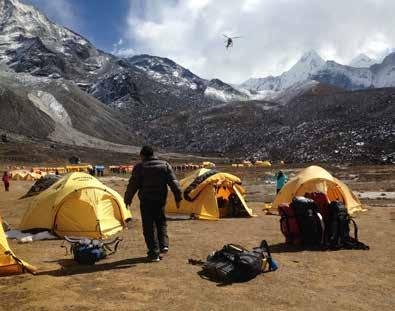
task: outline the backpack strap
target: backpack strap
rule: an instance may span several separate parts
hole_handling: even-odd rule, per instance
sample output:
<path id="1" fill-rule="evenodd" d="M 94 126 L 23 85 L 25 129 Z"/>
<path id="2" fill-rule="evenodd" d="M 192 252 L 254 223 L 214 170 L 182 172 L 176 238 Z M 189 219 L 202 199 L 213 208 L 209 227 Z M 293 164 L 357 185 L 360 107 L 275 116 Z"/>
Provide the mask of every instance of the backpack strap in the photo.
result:
<path id="1" fill-rule="evenodd" d="M 358 227 L 355 221 L 350 217 L 349 219 L 352 224 L 353 224 L 354 230 L 354 238 L 356 241 L 360 241 L 358 239 Z"/>
<path id="2" fill-rule="evenodd" d="M 123 239 L 119 237 L 117 237 L 112 241 L 105 243 L 107 242 L 103 242 L 103 248 L 104 248 L 109 251 L 108 255 L 112 255 L 115 254 L 118 248 L 120 242 L 124 240 Z M 112 249 L 111 246 L 114 245 L 114 246 Z"/>
<path id="3" fill-rule="evenodd" d="M 277 264 L 272 257 L 269 246 L 266 240 L 262 240 L 261 245 L 260 243 L 260 248 L 265 250 L 267 254 L 267 260 L 269 264 L 269 271 L 274 271 L 278 269 L 278 265 Z"/>
<path id="4" fill-rule="evenodd" d="M 354 229 L 354 238 L 352 238 L 350 237 L 352 248 L 357 249 L 365 250 L 369 250 L 370 248 L 369 246 L 364 243 L 359 241 L 358 238 L 358 227 L 355 221 L 350 217 L 349 220 L 353 223 Z"/>
<path id="5" fill-rule="evenodd" d="M 188 263 L 192 265 L 195 265 L 202 266 L 206 263 L 205 262 L 199 259 L 195 259 L 192 258 L 188 259 Z"/>
<path id="6" fill-rule="evenodd" d="M 320 222 L 321 227 L 322 231 L 321 238 L 321 244 L 324 244 L 325 240 L 325 224 L 324 220 L 322 216 L 319 212 L 316 212 L 316 214 Z"/>

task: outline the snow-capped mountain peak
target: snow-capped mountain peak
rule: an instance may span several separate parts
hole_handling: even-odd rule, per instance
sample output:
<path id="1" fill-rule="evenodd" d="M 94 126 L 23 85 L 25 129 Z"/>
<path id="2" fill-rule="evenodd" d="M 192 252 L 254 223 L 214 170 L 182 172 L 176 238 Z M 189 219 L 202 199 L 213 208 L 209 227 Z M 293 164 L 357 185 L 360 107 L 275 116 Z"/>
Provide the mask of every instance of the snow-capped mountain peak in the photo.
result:
<path id="1" fill-rule="evenodd" d="M 368 68 L 374 64 L 376 63 L 376 61 L 365 54 L 361 53 L 350 62 L 349 66 L 359 68 Z"/>
<path id="2" fill-rule="evenodd" d="M 73 40 L 83 45 L 88 44 L 88 41 L 81 36 L 63 27 L 57 25 L 52 22 L 43 14 L 32 6 L 23 3 L 18 0 L 0 0 L 0 29 L 2 40 L 5 44 L 20 41 L 20 36 L 27 38 L 39 37 L 44 43 L 50 47 L 60 51 L 63 50 L 61 46 L 64 41 Z"/>
<path id="3" fill-rule="evenodd" d="M 144 55 L 138 55 L 128 58 L 127 57 L 127 62 L 132 65 L 148 74 L 151 77 L 157 81 L 162 83 L 180 86 L 182 87 L 184 86 L 189 88 L 193 90 L 202 89 L 207 85 L 205 80 L 197 76 L 187 69 L 179 65 L 173 61 L 167 58 L 165 58 L 142 54 Z"/>
<path id="4" fill-rule="evenodd" d="M 298 82 L 306 80 L 310 78 L 310 76 L 316 73 L 325 66 L 325 62 L 316 51 L 310 50 L 302 55 L 299 61 L 288 71 L 282 74 L 281 79 L 282 79 L 281 88 L 286 88 Z"/>

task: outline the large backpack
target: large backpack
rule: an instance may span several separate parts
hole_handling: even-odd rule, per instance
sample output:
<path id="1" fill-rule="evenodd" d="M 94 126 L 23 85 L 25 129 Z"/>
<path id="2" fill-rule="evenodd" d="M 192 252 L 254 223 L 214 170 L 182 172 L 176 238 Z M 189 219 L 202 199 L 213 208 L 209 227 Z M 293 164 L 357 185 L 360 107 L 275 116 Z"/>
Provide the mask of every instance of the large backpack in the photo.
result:
<path id="1" fill-rule="evenodd" d="M 108 241 L 97 240 L 93 240 L 86 238 L 78 239 L 65 236 L 65 240 L 71 244 L 70 250 L 73 255 L 76 262 L 83 265 L 94 265 L 98 261 L 105 258 L 110 255 L 114 254 L 117 250 L 118 246 L 122 239 L 118 237 L 112 240 Z"/>
<path id="2" fill-rule="evenodd" d="M 296 220 L 294 209 L 287 204 L 284 203 L 279 205 L 278 210 L 281 217 L 280 220 L 280 227 L 281 231 L 285 237 L 287 243 L 298 245 L 302 243 L 302 237 L 298 221 Z"/>
<path id="3" fill-rule="evenodd" d="M 329 205 L 330 202 L 327 195 L 325 193 L 319 192 L 312 192 L 310 193 L 306 193 L 305 196 L 307 198 L 312 199 L 317 206 L 318 207 L 318 211 L 322 216 L 325 222 L 326 225 L 329 220 L 330 216 L 330 212 Z"/>
<path id="4" fill-rule="evenodd" d="M 295 197 L 292 201 L 290 206 L 294 211 L 296 219 L 299 225 L 302 240 L 302 244 L 306 245 L 311 246 L 323 245 L 325 241 L 324 239 L 325 227 L 324 221 L 322 215 L 318 212 L 318 208 L 314 201 L 310 199 L 303 197 Z"/>
<path id="5" fill-rule="evenodd" d="M 269 266 L 269 270 L 275 270 L 277 267 L 272 258 L 266 241 L 262 241 L 260 247 L 254 248 L 251 252 L 241 246 L 233 244 L 227 244 L 220 250 L 215 252 L 211 255 L 209 255 L 206 262 L 204 262 L 200 275 L 204 278 L 217 282 L 225 283 L 244 282 L 254 278 L 265 270 L 267 263 Z M 193 260 L 190 260 L 190 263 L 197 263 Z"/>
<path id="6" fill-rule="evenodd" d="M 339 201 L 334 201 L 330 203 L 329 208 L 331 213 L 330 216 L 329 226 L 327 232 L 328 247 L 333 250 L 344 249 L 361 249 L 368 250 L 370 247 L 363 243 L 358 240 L 358 228 L 354 220 L 350 216 L 347 209 L 344 204 Z M 354 228 L 354 237 L 350 237 L 350 223 L 352 223 Z"/>

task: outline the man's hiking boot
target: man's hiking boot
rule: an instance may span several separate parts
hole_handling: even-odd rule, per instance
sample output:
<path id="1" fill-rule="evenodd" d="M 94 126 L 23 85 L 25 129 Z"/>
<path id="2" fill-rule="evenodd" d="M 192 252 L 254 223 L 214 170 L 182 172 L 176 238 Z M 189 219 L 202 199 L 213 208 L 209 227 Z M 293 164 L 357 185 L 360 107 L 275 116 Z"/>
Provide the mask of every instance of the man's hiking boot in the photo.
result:
<path id="1" fill-rule="evenodd" d="M 160 253 L 164 254 L 168 253 L 169 249 L 169 248 L 165 246 L 166 247 L 162 247 L 160 251 Z"/>
<path id="2" fill-rule="evenodd" d="M 161 259 L 162 258 L 158 255 L 148 255 L 147 258 L 150 262 L 159 262 Z"/>

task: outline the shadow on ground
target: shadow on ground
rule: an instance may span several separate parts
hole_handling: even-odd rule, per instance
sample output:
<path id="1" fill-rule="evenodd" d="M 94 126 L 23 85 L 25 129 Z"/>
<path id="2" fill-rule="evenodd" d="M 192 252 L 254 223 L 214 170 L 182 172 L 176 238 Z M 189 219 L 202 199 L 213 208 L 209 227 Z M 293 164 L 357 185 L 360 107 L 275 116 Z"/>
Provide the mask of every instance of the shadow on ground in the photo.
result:
<path id="1" fill-rule="evenodd" d="M 81 265 L 77 263 L 71 259 L 63 259 L 55 261 L 61 266 L 60 269 L 46 271 L 40 272 L 36 274 L 37 276 L 46 275 L 58 277 L 82 274 L 96 273 L 96 272 L 112 270 L 118 270 L 131 268 L 139 264 L 143 264 L 152 263 L 145 257 L 138 257 L 136 258 L 126 259 L 118 261 L 106 263 L 91 265 Z"/>

